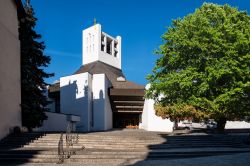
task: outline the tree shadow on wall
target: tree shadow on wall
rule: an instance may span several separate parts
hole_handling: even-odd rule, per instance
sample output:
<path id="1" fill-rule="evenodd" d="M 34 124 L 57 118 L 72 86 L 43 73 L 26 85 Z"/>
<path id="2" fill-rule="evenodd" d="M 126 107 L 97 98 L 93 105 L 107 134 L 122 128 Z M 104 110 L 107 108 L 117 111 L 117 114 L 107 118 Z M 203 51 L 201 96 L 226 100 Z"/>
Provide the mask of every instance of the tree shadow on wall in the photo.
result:
<path id="1" fill-rule="evenodd" d="M 59 112 L 66 114 L 80 116 L 81 118 L 85 116 L 82 116 L 87 113 L 86 107 L 87 109 L 89 105 L 88 100 L 89 94 L 87 85 L 81 86 L 79 85 L 84 84 L 84 83 L 74 80 L 73 82 L 69 80 L 69 83 L 65 86 L 60 87 L 60 91 L 61 95 L 60 99 L 61 99 L 60 103 L 61 107 L 61 111 Z M 77 129 L 81 130 L 82 129 L 87 126 L 87 124 L 86 120 L 82 119 L 79 121 L 81 122 L 77 122 Z M 67 125 L 66 127 L 65 125 L 65 131 L 66 129 Z"/>
<path id="2" fill-rule="evenodd" d="M 103 90 L 100 90 L 99 93 L 98 97 L 93 98 L 93 92 L 88 91 L 90 90 L 88 86 L 84 84 L 83 90 L 79 85 L 83 84 L 83 82 L 79 82 L 76 80 L 72 82 L 70 80 L 68 84 L 68 85 L 61 87 L 61 94 L 62 92 L 64 97 L 61 97 L 61 105 L 62 107 L 63 113 L 69 114 L 76 115 L 81 117 L 81 121 L 77 123 L 77 130 L 81 132 L 84 132 L 92 130 L 101 130 L 104 124 L 100 123 L 102 122 L 105 115 L 104 113 L 105 105 L 104 94 Z"/>

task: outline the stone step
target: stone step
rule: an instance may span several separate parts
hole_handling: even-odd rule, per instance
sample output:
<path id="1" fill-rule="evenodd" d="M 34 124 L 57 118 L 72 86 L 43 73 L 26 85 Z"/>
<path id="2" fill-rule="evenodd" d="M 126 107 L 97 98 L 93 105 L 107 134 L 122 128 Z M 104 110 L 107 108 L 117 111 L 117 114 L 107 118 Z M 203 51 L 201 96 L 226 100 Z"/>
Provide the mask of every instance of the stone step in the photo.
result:
<path id="1" fill-rule="evenodd" d="M 150 149 L 159 149 L 176 148 L 186 148 L 203 147 L 236 147 L 243 147 L 245 146 L 240 144 L 230 145 L 232 144 L 224 145 L 204 145 L 200 144 L 202 145 L 164 145 L 153 145 L 149 147 L 147 146 L 110 146 L 102 145 L 104 146 L 98 145 L 84 145 L 85 148 L 94 149 L 98 148 L 107 149 L 122 149 L 120 150 L 129 149 L 144 149 L 144 150 L 149 148 Z M 57 146 L 56 146 L 42 145 L 44 146 L 39 146 L 39 148 L 57 148 Z M 29 145 L 28 146 L 24 146 L 24 148 L 37 148 L 37 146 L 33 146 Z M 82 146 L 74 146 L 74 148 L 82 148 Z"/>
<path id="2" fill-rule="evenodd" d="M 58 162 L 58 158 L 50 158 L 52 159 L 44 158 L 26 158 L 14 157 L 16 158 L 12 157 L 8 157 L 4 158 L 0 158 L 0 166 L 2 162 L 3 165 L 17 165 L 21 164 L 20 165 L 24 163 L 56 163 Z"/>
<path id="3" fill-rule="evenodd" d="M 102 153 L 104 154 L 94 154 L 75 155 L 71 155 L 70 158 L 73 159 L 98 159 L 96 158 L 103 159 L 107 158 L 112 159 L 131 159 L 140 158 L 144 158 L 145 155 L 139 154 L 124 154 L 120 155 L 114 154 L 106 154 Z M 42 154 L 0 154 L 0 160 L 6 158 L 25 158 L 30 159 L 28 158 L 39 159 L 58 159 L 58 155 L 54 154 L 48 154 L 50 155 Z"/>
<path id="4" fill-rule="evenodd" d="M 208 136 L 204 137 L 198 136 L 194 137 L 188 136 L 171 136 L 153 137 L 147 137 L 137 136 L 139 137 L 133 136 L 111 136 L 99 135 L 93 136 L 95 135 L 90 136 L 84 135 L 79 135 L 78 133 L 79 138 L 84 138 L 89 139 L 89 138 L 93 139 L 95 138 L 97 139 L 102 138 L 109 139 L 120 138 L 136 140 L 139 139 L 147 140 L 162 139 L 160 138 L 169 139 L 184 139 L 188 140 L 192 139 L 192 140 L 209 139 L 217 139 L 224 138 L 222 139 L 230 138 L 234 138 L 234 136 L 229 136 L 225 135 L 221 136 Z M 29 136 L 24 135 L 20 136 L 9 136 L 8 139 L 15 138 L 19 139 L 22 138 L 27 138 L 25 139 L 32 138 L 52 138 L 52 139 L 56 138 L 60 138 L 61 135 L 51 136 L 51 135 L 33 136 Z M 65 137 L 66 134 L 62 135 Z M 239 137 L 238 135 L 237 137 Z"/>
<path id="5" fill-rule="evenodd" d="M 183 158 L 188 157 L 192 157 L 196 156 L 197 157 L 213 155 L 218 155 L 223 154 L 223 155 L 236 153 L 234 152 L 236 151 L 212 151 L 208 152 L 183 152 L 175 153 L 177 152 L 171 153 L 159 153 L 139 154 L 128 154 L 122 153 L 124 154 L 119 154 L 109 153 L 111 154 L 105 153 L 101 153 L 87 154 L 81 155 L 75 154 L 77 155 L 72 155 L 69 160 L 72 161 L 82 161 L 82 159 L 147 159 L 160 159 L 177 158 L 181 157 Z M 57 161 L 58 157 L 57 155 L 49 154 L 51 155 L 35 154 L 0 154 L 0 159 L 1 161 L 11 159 L 27 160 L 28 161 L 35 162 L 44 160 L 48 160 L 48 162 L 54 161 L 53 162 Z M 35 160 L 29 160 L 31 159 L 37 159 Z M 45 162 L 47 161 L 42 161 Z"/>
<path id="6" fill-rule="evenodd" d="M 151 142 L 155 143 L 164 142 L 168 141 L 163 139 L 161 140 L 137 140 L 115 139 L 79 139 L 79 141 L 86 142 L 124 142 L 139 143 L 143 142 L 148 143 L 153 143 Z M 56 138 L 58 139 L 35 139 L 31 140 L 27 139 L 28 140 L 23 139 L 25 140 L 19 139 L 12 139 L 1 141 L 0 143 L 5 143 L 9 142 L 13 143 L 18 142 L 22 143 L 29 142 L 39 142 L 37 141 L 44 142 L 55 142 L 59 141 L 60 138 Z M 65 140 L 65 138 L 62 139 Z"/>
<path id="7" fill-rule="evenodd" d="M 122 140 L 117 141 L 109 140 L 84 140 L 80 139 L 77 141 L 82 142 L 97 143 L 97 142 L 108 143 L 112 143 L 110 142 L 115 143 L 150 143 L 154 144 L 155 143 L 161 143 L 166 142 L 170 143 L 174 142 L 178 143 L 179 142 L 191 142 L 189 143 L 198 142 L 212 142 L 210 143 L 217 142 L 226 142 L 241 141 L 239 140 L 176 140 L 178 141 L 174 140 L 165 140 L 159 141 L 161 140 L 157 141 L 146 141 L 142 140 L 138 141 Z M 51 140 L 37 139 L 39 140 L 35 140 L 31 142 L 58 142 L 59 140 L 60 139 L 55 140 Z M 14 140 L 13 143 L 15 142 Z M 19 142 L 18 140 L 17 142 Z"/>
<path id="8" fill-rule="evenodd" d="M 174 146 L 172 145 L 179 146 L 197 146 L 201 145 L 206 146 L 215 145 L 240 145 L 241 143 L 224 142 L 222 143 L 218 142 L 210 143 L 204 143 L 198 142 L 194 143 L 190 143 L 182 142 L 184 143 L 173 144 L 173 143 L 155 144 L 129 144 L 111 143 L 82 143 L 74 144 L 74 146 L 107 146 L 111 146 L 118 147 L 116 146 L 123 147 L 136 147 L 159 146 Z M 58 146 L 58 143 L 31 143 L 22 146 L 38 146 L 36 147 L 43 146 Z M 66 145 L 65 141 L 63 145 L 66 146 Z M 12 145 L 10 144 L 6 144 L 10 146 Z"/>
<path id="9" fill-rule="evenodd" d="M 156 143 L 142 143 L 144 142 L 136 143 L 132 143 L 110 142 L 81 142 L 81 141 L 76 144 L 73 145 L 80 146 L 125 146 L 123 147 L 132 146 L 138 147 L 143 146 L 149 146 L 160 145 L 165 146 L 169 145 L 186 146 L 196 146 L 201 145 L 205 146 L 214 145 L 237 145 L 244 144 L 241 142 L 236 142 L 238 141 L 233 142 L 229 141 L 217 142 L 174 142 Z M 3 147 L 16 147 L 37 146 L 58 146 L 58 142 L 37 142 L 21 143 L 15 142 L 17 143 L 4 143 L 0 144 L 0 148 Z M 66 142 L 64 140 L 64 146 L 66 146 Z"/>
<path id="10" fill-rule="evenodd" d="M 79 138 L 79 140 L 86 141 L 122 141 L 141 142 L 139 141 L 149 142 L 154 141 L 152 142 L 163 141 L 226 141 L 237 140 L 241 140 L 245 138 L 238 138 L 240 137 L 234 138 L 229 138 L 231 137 L 225 138 L 219 138 L 201 139 L 185 139 L 187 138 L 177 139 L 169 138 L 163 139 L 165 138 L 151 140 L 149 139 L 135 139 L 117 138 L 107 138 L 104 137 L 96 139 L 92 138 Z M 52 141 L 59 140 L 60 138 L 61 137 L 53 138 L 43 137 L 41 138 L 32 139 L 24 138 L 10 138 L 6 140 L 2 140 L 1 142 L 14 141 L 33 141 L 37 140 Z M 66 138 L 64 137 L 63 137 L 64 139 Z"/>
<path id="11" fill-rule="evenodd" d="M 5 159 L 1 161 L 0 160 L 0 164 L 5 165 L 12 165 L 10 166 L 17 165 L 26 165 L 26 163 L 34 163 L 34 165 L 46 165 L 50 163 L 52 163 L 54 166 L 58 162 L 58 158 L 57 160 L 51 159 L 47 160 L 41 159 L 32 159 L 26 160 L 28 159 L 12 158 L 8 158 L 10 159 Z M 111 159 L 98 159 L 92 160 L 94 159 L 65 159 L 63 163 L 63 165 L 72 165 L 70 164 L 77 165 L 82 165 L 87 166 L 92 165 L 101 165 L 110 166 Z M 124 165 L 124 163 L 130 163 L 132 164 L 141 161 L 141 159 L 136 159 L 127 161 L 127 159 L 112 159 L 112 165 Z"/>

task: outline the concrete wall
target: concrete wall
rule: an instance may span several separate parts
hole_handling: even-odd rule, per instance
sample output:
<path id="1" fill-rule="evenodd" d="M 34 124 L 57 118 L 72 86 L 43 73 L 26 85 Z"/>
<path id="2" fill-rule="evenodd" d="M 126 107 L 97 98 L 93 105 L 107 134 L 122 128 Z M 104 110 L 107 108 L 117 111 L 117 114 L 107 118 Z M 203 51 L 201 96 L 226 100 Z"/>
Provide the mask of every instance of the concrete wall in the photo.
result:
<path id="1" fill-rule="evenodd" d="M 94 124 L 92 128 L 93 131 L 98 131 L 107 130 L 112 128 L 112 112 L 109 100 L 108 93 L 108 88 L 110 85 L 109 81 L 108 80 L 105 75 L 106 74 L 94 74 L 93 77 L 92 87 L 93 93 L 93 113 L 94 117 L 93 120 L 93 124 Z"/>
<path id="2" fill-rule="evenodd" d="M 99 50 L 101 50 L 101 46 L 99 41 L 101 40 L 101 26 L 98 24 L 95 25 L 86 29 L 82 31 L 82 52 L 83 56 L 82 61 L 83 61 L 82 63 L 83 65 L 89 63 L 99 60 L 98 59 Z"/>
<path id="3" fill-rule="evenodd" d="M 155 115 L 154 104 L 154 100 L 150 99 L 146 99 L 144 105 L 142 116 L 142 121 L 139 125 L 139 128 L 142 129 L 150 131 L 155 131 L 168 132 L 172 132 L 173 130 L 173 122 L 172 122 L 168 119 L 162 119 L 162 118 Z"/>
<path id="4" fill-rule="evenodd" d="M 21 126 L 21 110 L 20 105 L 21 101 L 20 68 L 20 42 L 18 38 L 18 27 L 17 8 L 14 0 L 10 0 L 6 1 L 2 0 L 0 2 L 0 77 L 1 75 L 0 84 L 0 115 L 1 113 L 0 122 L 0 139 L 7 135 L 9 133 L 9 129 L 14 126 Z"/>
<path id="5" fill-rule="evenodd" d="M 121 69 L 121 38 L 122 37 L 118 36 L 115 38 L 103 32 L 100 24 L 96 24 L 96 25 L 90 27 L 84 30 L 83 29 L 82 36 L 83 34 L 82 41 L 82 55 L 83 53 L 82 63 L 83 65 L 96 61 L 101 61 L 105 63 L 115 67 Z M 104 51 L 101 51 L 101 39 L 102 33 L 106 37 L 110 38 L 114 41 L 118 43 L 117 45 L 117 49 L 116 49 L 118 53 L 116 57 L 114 55 L 114 43 L 112 43 L 112 55 L 109 54 Z"/>
<path id="6" fill-rule="evenodd" d="M 56 113 L 50 112 L 46 112 L 46 114 L 48 117 L 48 119 L 44 121 L 42 127 L 36 129 L 35 131 L 66 131 L 67 125 L 68 124 L 67 115 L 63 114 Z"/>
<path id="7" fill-rule="evenodd" d="M 225 129 L 250 129 L 250 123 L 245 121 L 227 121 L 226 126 L 225 124 Z"/>
<path id="8" fill-rule="evenodd" d="M 107 78 L 106 76 L 105 78 L 105 94 L 104 92 L 105 98 L 105 130 L 108 130 L 113 128 L 113 114 L 111 106 L 109 97 L 108 92 L 109 87 L 111 87 L 111 83 Z"/>
<path id="9" fill-rule="evenodd" d="M 61 103 L 60 105 L 61 109 L 61 113 L 77 115 L 79 115 L 81 119 L 76 125 L 76 130 L 79 131 L 90 131 L 90 121 L 91 101 L 91 92 L 92 76 L 88 73 L 80 73 L 82 74 L 77 74 L 60 78 L 60 97 Z"/>
<path id="10" fill-rule="evenodd" d="M 154 104 L 155 103 L 154 100 L 150 99 L 146 99 L 144 103 L 144 106 L 142 116 L 142 121 L 139 125 L 140 130 L 141 129 L 144 129 L 150 131 L 155 131 L 168 132 L 172 132 L 173 130 L 173 122 L 172 122 L 168 119 L 162 119 L 162 118 L 155 115 Z M 149 87 L 149 85 L 147 85 L 146 88 L 147 90 Z"/>
<path id="11" fill-rule="evenodd" d="M 34 129 L 36 130 L 34 131 L 53 131 L 57 132 L 60 131 L 65 132 L 67 129 L 68 124 L 73 122 L 74 126 L 73 124 L 74 127 L 77 121 L 80 121 L 80 117 L 78 116 L 64 114 L 60 113 L 50 112 L 46 112 L 46 114 L 48 118 L 47 120 L 43 121 L 43 123 L 42 127 Z"/>

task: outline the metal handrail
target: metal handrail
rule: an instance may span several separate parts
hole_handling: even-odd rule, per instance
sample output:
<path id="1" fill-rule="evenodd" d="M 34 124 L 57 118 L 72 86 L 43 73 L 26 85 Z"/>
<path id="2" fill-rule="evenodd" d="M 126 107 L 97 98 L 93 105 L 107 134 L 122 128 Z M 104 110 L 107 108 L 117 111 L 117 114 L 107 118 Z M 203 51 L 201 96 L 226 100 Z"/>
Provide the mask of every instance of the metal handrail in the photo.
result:
<path id="1" fill-rule="evenodd" d="M 63 163 L 65 158 L 70 158 L 71 155 L 76 154 L 76 151 L 73 146 L 79 142 L 79 135 L 76 133 L 72 133 L 73 129 L 73 124 L 69 122 L 67 126 L 66 133 L 66 138 L 65 136 L 66 142 L 66 154 L 63 146 L 63 133 L 61 133 L 60 139 L 58 143 L 58 159 L 59 159 L 57 163 L 60 164 L 62 164 Z M 82 149 L 86 148 L 83 145 Z"/>
<path id="2" fill-rule="evenodd" d="M 58 143 L 58 157 L 59 161 L 58 159 L 58 164 L 62 164 L 64 161 L 64 157 L 63 142 L 63 133 L 61 133 L 60 139 Z"/>

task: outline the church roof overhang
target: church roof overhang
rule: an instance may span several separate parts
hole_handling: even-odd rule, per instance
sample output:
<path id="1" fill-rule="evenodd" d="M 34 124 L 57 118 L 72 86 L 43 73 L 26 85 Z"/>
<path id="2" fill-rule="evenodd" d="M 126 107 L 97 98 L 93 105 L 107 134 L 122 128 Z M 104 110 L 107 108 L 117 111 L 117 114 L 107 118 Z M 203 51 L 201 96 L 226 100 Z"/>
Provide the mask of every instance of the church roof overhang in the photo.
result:
<path id="1" fill-rule="evenodd" d="M 137 96 L 144 97 L 145 93 L 145 90 L 143 89 L 121 89 L 111 88 L 110 91 L 110 96 L 132 96 L 130 97 L 135 96 Z"/>
<path id="2" fill-rule="evenodd" d="M 109 90 L 109 94 L 111 102 L 113 112 L 122 113 L 142 113 L 144 104 L 144 100 L 145 90 L 143 89 L 120 89 L 110 88 Z"/>

